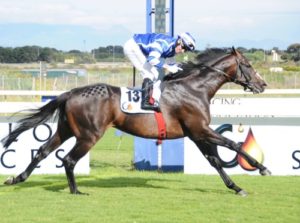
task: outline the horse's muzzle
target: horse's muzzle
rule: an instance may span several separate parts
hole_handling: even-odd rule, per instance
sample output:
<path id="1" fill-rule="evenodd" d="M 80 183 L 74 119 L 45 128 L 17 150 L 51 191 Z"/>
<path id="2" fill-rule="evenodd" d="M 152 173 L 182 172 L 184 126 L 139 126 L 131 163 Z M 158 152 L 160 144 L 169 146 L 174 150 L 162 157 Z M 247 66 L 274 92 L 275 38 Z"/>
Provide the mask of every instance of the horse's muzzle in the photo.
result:
<path id="1" fill-rule="evenodd" d="M 267 85 L 264 81 L 263 83 L 251 83 L 244 87 L 245 92 L 246 91 L 250 91 L 254 93 L 252 94 L 256 94 L 263 93 L 265 89 L 265 88 Z"/>

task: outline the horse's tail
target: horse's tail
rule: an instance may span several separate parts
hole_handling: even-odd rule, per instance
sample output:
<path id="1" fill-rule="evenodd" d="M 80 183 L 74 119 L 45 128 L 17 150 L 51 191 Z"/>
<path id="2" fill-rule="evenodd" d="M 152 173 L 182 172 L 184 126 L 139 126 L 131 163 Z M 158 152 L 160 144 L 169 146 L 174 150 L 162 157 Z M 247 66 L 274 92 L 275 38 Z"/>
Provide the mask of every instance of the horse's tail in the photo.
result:
<path id="1" fill-rule="evenodd" d="M 25 131 L 44 123 L 51 118 L 54 114 L 57 109 L 59 113 L 59 116 L 63 115 L 66 101 L 67 101 L 70 96 L 70 92 L 67 92 L 62 94 L 55 99 L 51 101 L 45 105 L 37 109 L 30 109 L 33 113 L 18 121 L 18 124 L 16 128 L 7 136 L 1 140 L 2 143 L 4 148 L 9 148 L 10 144 L 14 142 L 19 135 Z"/>

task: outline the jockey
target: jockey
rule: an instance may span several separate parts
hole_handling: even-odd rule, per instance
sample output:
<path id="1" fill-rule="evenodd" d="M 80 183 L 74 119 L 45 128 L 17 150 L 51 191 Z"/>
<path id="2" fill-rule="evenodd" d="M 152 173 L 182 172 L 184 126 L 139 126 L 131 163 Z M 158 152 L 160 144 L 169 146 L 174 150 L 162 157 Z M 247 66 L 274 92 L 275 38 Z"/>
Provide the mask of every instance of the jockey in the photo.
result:
<path id="1" fill-rule="evenodd" d="M 182 69 L 176 64 L 173 58 L 177 53 L 182 53 L 195 50 L 195 40 L 188 31 L 180 34 L 176 37 L 172 37 L 164 34 L 151 33 L 143 34 L 136 34 L 124 44 L 124 52 L 134 66 L 141 74 L 143 78 L 142 91 L 142 100 L 141 109 L 160 111 L 159 104 L 159 100 L 161 92 L 160 89 L 161 80 L 158 80 L 159 74 L 158 69 L 165 69 L 171 73 L 175 73 Z M 167 58 L 173 59 L 173 63 L 167 62 Z"/>

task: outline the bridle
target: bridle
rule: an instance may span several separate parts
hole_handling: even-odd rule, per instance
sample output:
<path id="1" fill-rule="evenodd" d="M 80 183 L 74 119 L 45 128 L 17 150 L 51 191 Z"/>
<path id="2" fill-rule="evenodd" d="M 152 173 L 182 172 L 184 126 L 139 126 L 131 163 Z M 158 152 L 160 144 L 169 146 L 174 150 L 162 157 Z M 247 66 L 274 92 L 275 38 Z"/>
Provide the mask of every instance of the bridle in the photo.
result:
<path id="1" fill-rule="evenodd" d="M 242 86 L 243 86 L 245 91 L 247 90 L 251 90 L 251 87 L 249 86 L 253 85 L 250 83 L 251 79 L 251 76 L 248 74 L 244 72 L 244 66 L 249 67 L 250 65 L 245 64 L 242 62 L 241 62 L 239 58 L 238 58 L 234 55 L 237 66 L 236 72 L 235 75 L 232 76 L 220 69 L 209 65 L 202 65 L 202 67 L 205 67 L 210 69 L 225 76 L 230 82 L 233 82 Z M 225 55 L 225 56 L 218 60 L 219 61 L 223 59 L 229 55 Z M 238 79 L 238 77 L 240 77 L 244 79 L 244 81 Z M 231 53 L 230 55 L 232 55 Z"/>

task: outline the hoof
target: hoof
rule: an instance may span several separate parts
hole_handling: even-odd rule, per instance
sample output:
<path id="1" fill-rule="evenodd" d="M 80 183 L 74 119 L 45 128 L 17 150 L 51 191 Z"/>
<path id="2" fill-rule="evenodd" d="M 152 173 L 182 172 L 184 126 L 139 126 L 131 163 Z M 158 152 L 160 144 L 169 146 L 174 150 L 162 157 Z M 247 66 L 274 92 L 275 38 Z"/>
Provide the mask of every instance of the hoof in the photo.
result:
<path id="1" fill-rule="evenodd" d="M 8 177 L 6 181 L 3 183 L 6 185 L 11 185 L 15 184 L 14 177 Z"/>
<path id="2" fill-rule="evenodd" d="M 90 194 L 81 192 L 78 190 L 71 192 L 71 194 L 76 195 L 84 195 L 88 196 Z"/>
<path id="3" fill-rule="evenodd" d="M 271 176 L 271 170 L 270 172 L 267 168 L 265 169 L 260 171 L 260 174 L 263 176 Z"/>
<path id="4" fill-rule="evenodd" d="M 238 192 L 237 191 L 237 195 L 244 197 L 248 196 L 248 193 L 246 191 L 242 190 Z"/>

